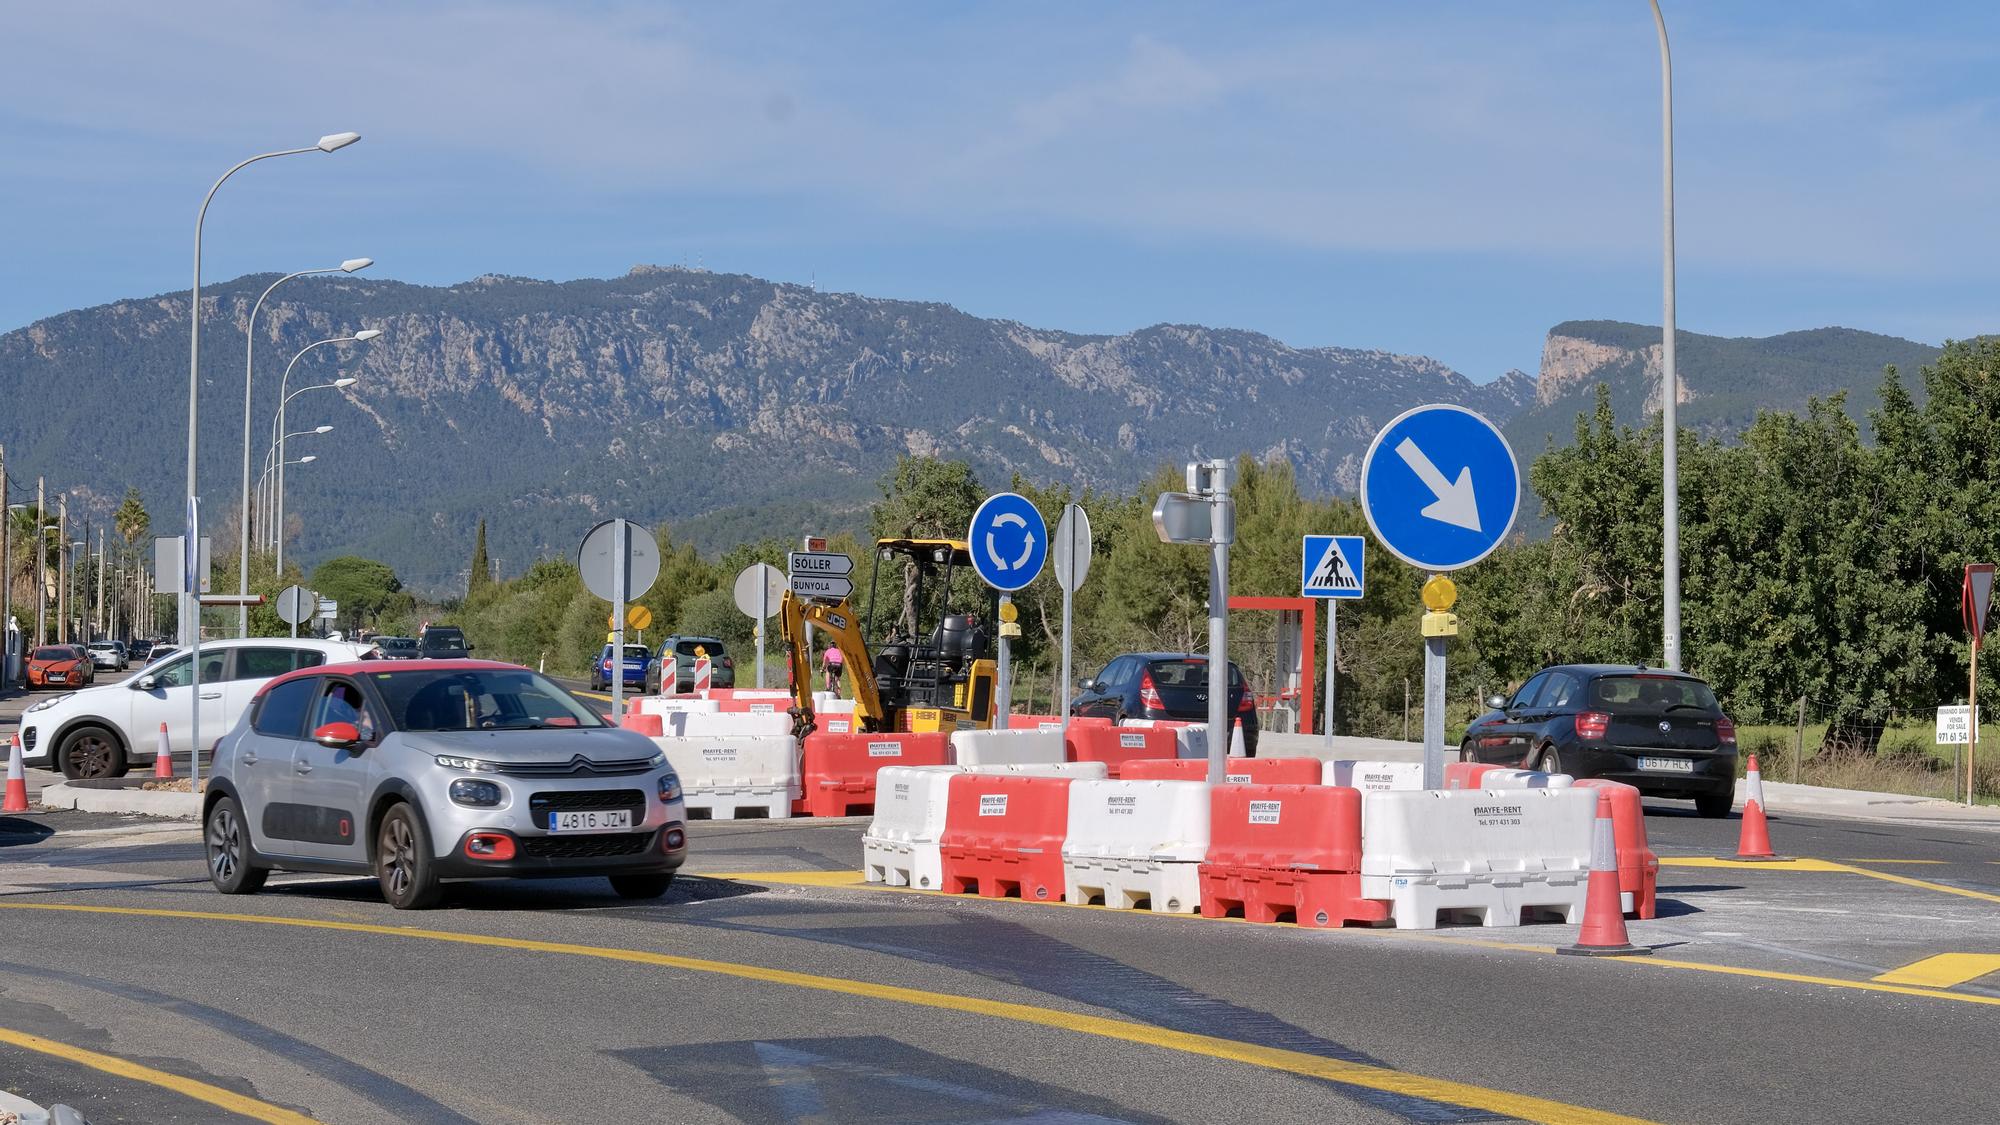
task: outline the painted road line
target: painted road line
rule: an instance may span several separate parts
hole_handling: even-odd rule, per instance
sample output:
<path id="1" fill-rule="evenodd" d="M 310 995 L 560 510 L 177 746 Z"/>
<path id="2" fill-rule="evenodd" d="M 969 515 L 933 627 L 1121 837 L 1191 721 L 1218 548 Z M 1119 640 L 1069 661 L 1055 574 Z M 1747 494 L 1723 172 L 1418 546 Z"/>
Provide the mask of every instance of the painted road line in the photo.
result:
<path id="1" fill-rule="evenodd" d="M 1920 985 L 1938 988 L 1947 988 L 1963 984 L 2000 970 L 2000 954 L 1945 953 L 1926 958 L 1873 978 L 1876 982 Z"/>
<path id="2" fill-rule="evenodd" d="M 1850 873 L 1910 887 L 2000 904 L 2000 895 L 1951 885 L 1873 870 L 1850 863 L 1810 859 L 1797 859 L 1762 862 L 1745 862 L 1713 857 L 1660 857 L 1661 867 L 1724 869 L 1793 872 Z"/>
<path id="3" fill-rule="evenodd" d="M 0 1043 L 44 1054 L 106 1073 L 156 1086 L 250 1119 L 275 1125 L 318 1125 L 313 1118 L 209 1084 L 73 1045 L 0 1027 Z"/>
<path id="4" fill-rule="evenodd" d="M 1201 922 L 1221 921 L 1254 926 L 1297 928 L 1293 922 L 1250 922 L 1240 916 L 1209 920 L 1198 914 L 1161 913 L 1145 910 L 1114 909 L 1100 905 L 949 894 L 939 891 L 866 883 L 857 872 L 769 873 L 710 874 L 700 877 L 766 883 L 837 887 L 922 896 L 970 904 L 1006 904 L 1015 906 L 1106 911 L 1123 916 Z M 1703 972 L 1862 991 L 1881 992 L 1995 1006 L 2000 1006 L 2000 996 L 1973 995 L 1884 980 L 1865 981 L 1659 958 L 1605 958 L 1608 962 Z M 1383 940 L 1439 942 L 1544 955 L 1556 955 L 1555 947 L 1433 932 L 1344 928 L 1312 931 L 1320 934 L 1373 937 Z M 1784 864 L 1742 864 L 1767 870 Z M 1821 867 L 1794 868 L 1794 870 L 1828 870 Z M 1793 861 L 1817 864 L 1823 861 Z M 1687 866 L 1707 866 L 1690 862 Z"/>
<path id="5" fill-rule="evenodd" d="M 1948 861 L 1929 859 L 1909 859 L 1872 858 L 1868 859 L 1846 859 L 1837 862 L 1856 864 L 1889 864 L 1912 865 L 1945 865 Z"/>
<path id="6" fill-rule="evenodd" d="M 983 999 L 865 981 L 646 951 L 350 922 L 152 908 L 0 903 L 0 908 L 249 924 L 333 931 L 592 958 L 703 973 L 979 1016 L 1150 1046 L 1487 1112 L 1548 1125 L 1652 1125 L 1642 1119 L 1500 1090 L 1300 1052 L 1021 1003 Z M 295 1116 L 259 1119 L 289 1124 L 311 1120 Z"/>

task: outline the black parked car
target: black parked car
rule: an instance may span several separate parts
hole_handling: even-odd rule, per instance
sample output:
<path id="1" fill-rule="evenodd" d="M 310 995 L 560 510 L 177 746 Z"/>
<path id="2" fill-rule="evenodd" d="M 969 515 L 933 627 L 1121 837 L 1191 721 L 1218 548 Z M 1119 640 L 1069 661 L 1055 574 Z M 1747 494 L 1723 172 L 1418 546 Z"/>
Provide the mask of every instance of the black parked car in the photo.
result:
<path id="1" fill-rule="evenodd" d="M 392 660 L 423 658 L 423 654 L 416 639 L 405 636 L 390 636 L 384 635 L 370 638 L 370 643 L 374 644 L 381 658 Z"/>
<path id="2" fill-rule="evenodd" d="M 462 629 L 454 626 L 436 625 L 426 625 L 420 631 L 418 643 L 420 657 L 426 659 L 464 659 L 473 651 L 473 647 L 467 643 Z"/>
<path id="3" fill-rule="evenodd" d="M 1127 718 L 1206 722 L 1208 715 L 1208 658 L 1201 653 L 1131 653 L 1114 658 L 1094 679 L 1085 681 L 1070 704 L 1072 715 L 1108 717 L 1116 721 Z M 1255 757 L 1259 731 L 1254 698 L 1239 667 L 1230 663 L 1230 694 L 1228 710 L 1243 732 L 1245 753 Z"/>
<path id="4" fill-rule="evenodd" d="M 1693 800 L 1702 817 L 1725 817 L 1732 808 L 1737 754 L 1735 723 L 1722 712 L 1709 686 L 1698 677 L 1668 670 L 1626 665 L 1565 665 L 1543 669 L 1510 697 L 1494 696 L 1486 701 L 1494 710 L 1476 719 L 1468 728 L 1460 752 L 1463 759 L 1625 782 L 1650 795 Z"/>

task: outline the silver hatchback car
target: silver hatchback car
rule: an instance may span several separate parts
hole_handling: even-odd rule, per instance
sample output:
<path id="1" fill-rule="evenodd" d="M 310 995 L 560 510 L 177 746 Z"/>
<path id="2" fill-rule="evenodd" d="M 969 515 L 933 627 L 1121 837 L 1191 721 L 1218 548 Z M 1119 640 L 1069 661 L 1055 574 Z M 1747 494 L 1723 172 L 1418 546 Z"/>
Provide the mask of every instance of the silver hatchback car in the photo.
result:
<path id="1" fill-rule="evenodd" d="M 329 664 L 277 677 L 262 689 L 241 722 L 218 742 L 204 805 L 204 843 L 211 881 L 224 894 L 253 893 L 274 869 L 374 875 L 388 903 L 399 909 L 424 908 L 439 899 L 442 881 L 461 878 L 606 876 L 622 898 L 653 898 L 665 893 L 686 855 L 686 814 L 679 780 L 656 746 L 643 735 L 609 725 L 557 685 L 526 668 L 472 659 Z"/>

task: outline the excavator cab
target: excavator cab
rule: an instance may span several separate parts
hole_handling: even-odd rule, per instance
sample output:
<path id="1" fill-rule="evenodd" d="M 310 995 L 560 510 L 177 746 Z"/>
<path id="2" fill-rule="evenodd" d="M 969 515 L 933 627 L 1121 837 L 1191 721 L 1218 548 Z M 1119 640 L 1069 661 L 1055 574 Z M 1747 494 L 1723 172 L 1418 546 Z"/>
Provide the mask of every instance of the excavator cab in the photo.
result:
<path id="1" fill-rule="evenodd" d="M 856 730 L 929 732 L 990 727 L 997 668 L 990 654 L 997 596 L 982 585 L 969 592 L 970 554 L 965 541 L 937 539 L 885 539 L 877 541 L 867 623 L 859 622 L 845 598 L 836 604 L 799 599 L 788 592 L 781 607 L 782 623 L 792 653 L 794 712 L 801 737 L 816 726 L 811 694 L 811 656 L 803 636 L 808 624 L 826 634 L 829 642 L 839 646 L 856 690 Z"/>

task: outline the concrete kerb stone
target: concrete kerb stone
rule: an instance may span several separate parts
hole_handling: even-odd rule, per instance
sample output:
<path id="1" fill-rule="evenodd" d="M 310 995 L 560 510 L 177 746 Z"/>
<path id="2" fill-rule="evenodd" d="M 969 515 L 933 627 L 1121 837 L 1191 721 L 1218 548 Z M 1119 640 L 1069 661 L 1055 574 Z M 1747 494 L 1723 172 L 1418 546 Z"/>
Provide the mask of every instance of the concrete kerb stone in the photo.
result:
<path id="1" fill-rule="evenodd" d="M 44 809 L 129 814 L 188 820 L 200 820 L 202 794 L 146 790 L 139 787 L 153 779 L 133 777 L 67 781 L 43 787 L 38 799 Z"/>

